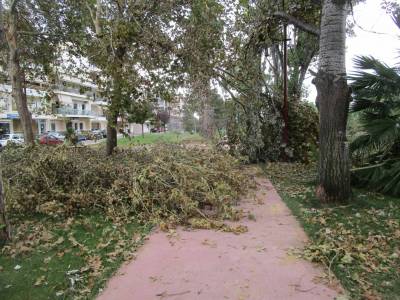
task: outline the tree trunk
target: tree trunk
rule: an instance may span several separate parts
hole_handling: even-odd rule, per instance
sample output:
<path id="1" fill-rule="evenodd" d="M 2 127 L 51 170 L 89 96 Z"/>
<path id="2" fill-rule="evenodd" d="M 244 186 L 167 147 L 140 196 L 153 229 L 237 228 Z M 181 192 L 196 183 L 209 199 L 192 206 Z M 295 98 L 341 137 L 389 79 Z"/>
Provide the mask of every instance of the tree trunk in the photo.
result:
<path id="1" fill-rule="evenodd" d="M 11 239 L 11 235 L 10 226 L 6 215 L 5 202 L 5 198 L 4 194 L 2 176 L 1 169 L 0 170 L 0 241 L 6 241 Z M 1 168 L 1 164 L 0 167 Z"/>
<path id="2" fill-rule="evenodd" d="M 20 65 L 17 41 L 16 20 L 16 13 L 14 8 L 10 13 L 8 17 L 8 21 L 6 27 L 5 34 L 9 49 L 9 75 L 11 80 L 12 88 L 12 95 L 17 107 L 18 112 L 22 127 L 24 135 L 25 143 L 30 144 L 34 144 L 34 137 L 32 125 L 32 119 L 31 114 L 28 108 L 26 95 L 24 92 L 22 78 L 23 80 L 22 71 Z"/>
<path id="3" fill-rule="evenodd" d="M 117 131 L 118 113 L 110 109 L 110 110 L 107 115 L 107 130 L 106 151 L 106 155 L 108 156 L 112 154 L 115 147 L 117 147 Z"/>
<path id="4" fill-rule="evenodd" d="M 209 78 L 198 78 L 196 84 L 196 86 L 199 99 L 201 102 L 200 122 L 199 127 L 199 131 L 201 135 L 209 139 L 213 137 L 215 127 L 213 110 L 211 100 L 212 95 L 210 87 Z"/>
<path id="5" fill-rule="evenodd" d="M 122 88 L 123 60 L 126 53 L 126 49 L 123 45 L 116 48 L 115 65 L 119 67 L 114 71 L 113 78 L 113 94 L 111 98 L 111 102 L 109 108 L 109 112 L 107 115 L 107 139 L 106 154 L 107 156 L 111 155 L 115 147 L 117 147 L 117 129 L 118 117 L 121 111 L 123 94 L 122 93 Z"/>
<path id="6" fill-rule="evenodd" d="M 144 124 L 143 123 L 141 124 L 142 130 L 142 136 L 144 139 Z"/>
<path id="7" fill-rule="evenodd" d="M 343 0 L 325 0 L 323 6 L 321 22 L 319 70 L 314 82 L 317 88 L 317 105 L 319 109 L 320 121 L 320 138 L 319 142 L 320 150 L 320 154 L 318 170 L 318 175 L 319 185 L 317 189 L 317 195 L 319 199 L 325 202 L 342 201 L 348 200 L 351 194 L 350 181 L 350 168 L 349 153 L 346 138 L 346 130 L 347 118 L 350 94 L 346 79 L 345 56 L 347 1 Z"/>
<path id="8" fill-rule="evenodd" d="M 201 134 L 205 137 L 209 139 L 213 137 L 215 125 L 214 127 L 214 120 L 213 111 L 210 104 L 210 100 L 208 95 L 206 95 L 206 96 L 203 100 L 203 104 L 201 120 Z"/>

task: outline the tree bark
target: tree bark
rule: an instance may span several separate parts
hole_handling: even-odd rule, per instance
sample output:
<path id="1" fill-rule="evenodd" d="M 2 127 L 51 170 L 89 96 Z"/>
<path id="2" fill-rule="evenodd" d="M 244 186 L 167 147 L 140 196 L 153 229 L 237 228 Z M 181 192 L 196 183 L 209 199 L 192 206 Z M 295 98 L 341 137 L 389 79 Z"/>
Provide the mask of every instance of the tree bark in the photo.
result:
<path id="1" fill-rule="evenodd" d="M 16 17 L 16 10 L 14 5 L 7 19 L 6 28 L 5 33 L 7 42 L 9 49 L 9 75 L 11 80 L 12 88 L 12 95 L 17 107 L 18 112 L 22 127 L 26 144 L 34 144 L 34 137 L 32 125 L 32 119 L 31 114 L 28 108 L 27 102 L 27 98 L 23 88 L 23 74 L 20 65 L 19 57 L 17 40 Z"/>
<path id="2" fill-rule="evenodd" d="M 117 131 L 118 113 L 114 110 L 110 109 L 107 115 L 107 129 L 106 150 L 106 155 L 108 156 L 112 155 L 114 148 L 117 147 Z"/>
<path id="3" fill-rule="evenodd" d="M 7 218 L 5 204 L 5 197 L 3 187 L 2 175 L 1 168 L 1 164 L 0 167 L 0 241 L 6 241 L 11 239 L 11 234 L 10 225 Z"/>
<path id="4" fill-rule="evenodd" d="M 214 127 L 214 119 L 213 112 L 211 106 L 209 102 L 210 100 L 208 96 L 208 94 L 203 100 L 203 105 L 201 115 L 201 127 L 200 127 L 202 135 L 207 138 L 210 139 L 213 137 L 215 125 Z"/>
<path id="5" fill-rule="evenodd" d="M 107 141 L 106 154 L 107 156 L 111 155 L 113 151 L 117 146 L 117 127 L 118 117 L 121 111 L 123 93 L 122 92 L 122 86 L 123 60 L 126 53 L 126 49 L 123 45 L 116 48 L 114 60 L 117 67 L 114 71 L 113 78 L 113 94 L 111 98 L 111 102 L 109 107 L 107 131 Z"/>
<path id="6" fill-rule="evenodd" d="M 318 175 L 319 185 L 317 189 L 317 195 L 320 200 L 326 202 L 342 202 L 348 200 L 351 194 L 350 181 L 350 166 L 349 153 L 346 138 L 346 130 L 350 93 L 346 79 L 345 56 L 347 1 L 343 0 L 325 0 L 323 6 L 321 22 L 320 39 L 320 47 L 319 70 L 314 82 L 317 88 L 317 105 L 319 109 L 320 121 L 320 138 L 319 142 L 320 150 L 320 154 L 318 170 Z"/>
<path id="7" fill-rule="evenodd" d="M 200 102 L 200 111 L 199 130 L 200 134 L 205 137 L 209 139 L 213 137 L 214 132 L 215 128 L 214 118 L 211 100 L 212 95 L 209 80 L 209 78 L 205 77 L 203 78 L 195 78 L 193 85 L 193 92 L 198 98 Z"/>
<path id="8" fill-rule="evenodd" d="M 142 130 L 142 136 L 144 139 L 144 124 L 143 123 L 141 124 Z"/>

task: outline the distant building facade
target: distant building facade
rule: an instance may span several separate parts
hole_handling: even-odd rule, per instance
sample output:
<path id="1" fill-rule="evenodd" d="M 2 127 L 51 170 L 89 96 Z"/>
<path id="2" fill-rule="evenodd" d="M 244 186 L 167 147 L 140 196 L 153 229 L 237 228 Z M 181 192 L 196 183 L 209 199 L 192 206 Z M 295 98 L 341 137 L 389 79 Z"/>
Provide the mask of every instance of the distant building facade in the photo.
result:
<path id="1" fill-rule="evenodd" d="M 108 104 L 107 100 L 101 97 L 96 85 L 88 81 L 65 75 L 64 75 L 57 85 L 53 85 L 50 91 L 47 83 L 39 82 L 30 83 L 27 85 L 26 92 L 29 109 L 32 114 L 32 126 L 35 134 L 39 135 L 46 132 L 65 132 L 69 126 L 78 131 L 88 131 L 96 129 L 105 130 L 107 126 L 107 122 L 105 114 Z M 22 133 L 22 126 L 16 106 L 11 94 L 12 88 L 10 84 L 0 84 L 0 134 L 7 133 Z M 177 131 L 183 131 L 181 112 L 181 100 L 173 103 L 168 103 L 160 99 L 157 104 L 156 109 L 168 111 L 170 116 L 170 120 L 167 126 L 168 130 Z M 133 135 L 138 135 L 142 133 L 142 125 L 124 122 L 124 118 L 118 118 L 118 127 L 128 134 Z M 151 126 L 150 121 L 146 121 L 143 127 L 144 133 L 150 132 Z"/>
<path id="2" fill-rule="evenodd" d="M 107 124 L 104 109 L 107 103 L 104 99 L 97 97 L 97 87 L 93 84 L 74 78 L 65 76 L 60 84 L 56 85 L 49 94 L 47 84 L 41 83 L 37 83 L 29 84 L 26 90 L 27 99 L 33 122 L 32 126 L 35 134 L 40 134 L 50 131 L 65 132 L 68 126 L 81 131 L 89 131 L 93 129 L 105 129 Z M 0 87 L 0 132 L 5 133 L 9 132 L 14 133 L 22 132 L 22 126 L 16 106 L 11 94 L 12 86 L 3 83 Z"/>

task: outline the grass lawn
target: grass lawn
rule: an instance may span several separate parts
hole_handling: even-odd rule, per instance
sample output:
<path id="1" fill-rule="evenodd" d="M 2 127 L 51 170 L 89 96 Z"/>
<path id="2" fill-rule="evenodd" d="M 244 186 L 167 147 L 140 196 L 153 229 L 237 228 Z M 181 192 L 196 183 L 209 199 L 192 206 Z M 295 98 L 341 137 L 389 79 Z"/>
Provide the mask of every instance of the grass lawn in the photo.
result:
<path id="1" fill-rule="evenodd" d="M 94 299 L 99 290 L 114 271 L 120 266 L 124 259 L 131 258 L 135 249 L 142 244 L 144 238 L 152 227 L 148 225 L 140 225 L 134 220 L 116 223 L 108 220 L 102 215 L 83 215 L 67 220 L 56 220 L 42 217 L 32 218 L 23 222 L 15 222 L 20 224 L 15 229 L 16 235 L 12 243 L 2 248 L 0 259 L 0 298 L 12 300 L 47 299 Z"/>
<path id="2" fill-rule="evenodd" d="M 131 139 L 127 138 L 122 138 L 118 139 L 118 147 L 128 147 L 134 145 L 138 145 L 151 144 L 163 142 L 170 143 L 178 143 L 184 141 L 200 141 L 204 139 L 200 135 L 187 133 L 165 132 L 167 133 L 148 133 L 143 136 L 139 135 Z"/>
<path id="3" fill-rule="evenodd" d="M 350 299 L 400 299 L 400 199 L 393 198 L 360 190 L 354 190 L 354 197 L 348 204 L 340 205 L 322 205 L 314 196 L 315 168 L 298 164 L 278 164 L 269 164 L 263 168 L 265 172 L 275 185 L 283 199 L 304 227 L 312 242 L 299 254 L 312 261 L 322 262 L 341 282 L 350 295 Z"/>

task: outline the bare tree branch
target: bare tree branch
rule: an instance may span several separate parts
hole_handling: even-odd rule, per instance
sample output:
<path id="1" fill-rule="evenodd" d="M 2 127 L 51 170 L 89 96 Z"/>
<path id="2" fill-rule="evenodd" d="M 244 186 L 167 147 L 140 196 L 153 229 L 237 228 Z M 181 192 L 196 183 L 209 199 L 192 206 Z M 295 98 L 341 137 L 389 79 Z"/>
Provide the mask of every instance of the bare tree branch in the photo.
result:
<path id="1" fill-rule="evenodd" d="M 318 36 L 320 35 L 320 30 L 315 26 L 311 24 L 309 24 L 290 15 L 286 13 L 281 11 L 276 11 L 273 15 L 278 18 L 285 20 L 290 24 L 291 24 L 300 29 L 313 35 Z"/>
<path id="2" fill-rule="evenodd" d="M 39 36 L 48 36 L 46 37 L 55 36 L 62 36 L 65 34 L 57 34 L 51 33 L 51 34 L 43 32 L 23 31 L 17 31 L 17 33 L 22 35 Z"/>
<path id="3" fill-rule="evenodd" d="M 218 78 L 215 78 L 218 83 L 229 93 L 233 101 L 237 103 L 242 107 L 245 112 L 246 110 L 246 108 L 244 104 L 239 100 L 238 99 L 229 88 L 222 80 L 217 77 Z"/>
<path id="4" fill-rule="evenodd" d="M 12 12 L 14 12 L 19 1 L 20 0 L 13 0 L 11 3 L 10 8 L 10 12 L 14 13 Z"/>
<path id="5" fill-rule="evenodd" d="M 96 9 L 95 14 L 93 11 L 88 1 L 85 1 L 86 6 L 89 11 L 90 16 L 92 20 L 93 24 L 95 28 L 95 32 L 98 37 L 101 33 L 100 19 L 101 13 L 101 4 L 100 0 L 97 0 L 96 3 Z"/>

